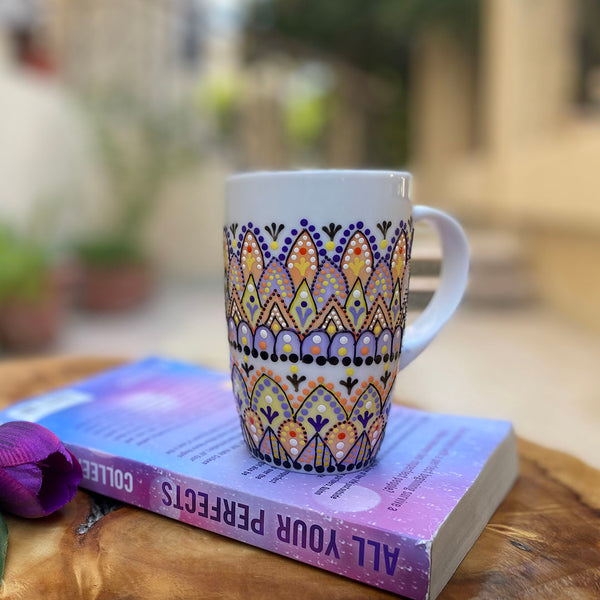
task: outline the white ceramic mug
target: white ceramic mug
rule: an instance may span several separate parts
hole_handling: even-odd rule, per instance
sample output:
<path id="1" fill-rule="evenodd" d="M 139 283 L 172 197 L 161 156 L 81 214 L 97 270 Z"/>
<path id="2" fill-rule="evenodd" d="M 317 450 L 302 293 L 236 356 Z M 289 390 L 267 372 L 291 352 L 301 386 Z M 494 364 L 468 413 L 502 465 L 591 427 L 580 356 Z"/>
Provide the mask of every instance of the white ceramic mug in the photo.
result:
<path id="1" fill-rule="evenodd" d="M 282 468 L 314 473 L 344 472 L 364 468 L 373 462 L 383 437 L 396 373 L 411 362 L 429 344 L 459 304 L 466 286 L 468 271 L 468 245 L 461 226 L 449 216 L 432 208 L 410 204 L 410 175 L 404 172 L 331 170 L 318 171 L 262 172 L 234 175 L 227 180 L 224 249 L 226 276 L 226 301 L 233 387 L 245 441 L 255 457 Z M 424 220 L 436 230 L 441 242 L 443 258 L 439 287 L 425 310 L 411 327 L 405 324 L 413 223 Z"/>

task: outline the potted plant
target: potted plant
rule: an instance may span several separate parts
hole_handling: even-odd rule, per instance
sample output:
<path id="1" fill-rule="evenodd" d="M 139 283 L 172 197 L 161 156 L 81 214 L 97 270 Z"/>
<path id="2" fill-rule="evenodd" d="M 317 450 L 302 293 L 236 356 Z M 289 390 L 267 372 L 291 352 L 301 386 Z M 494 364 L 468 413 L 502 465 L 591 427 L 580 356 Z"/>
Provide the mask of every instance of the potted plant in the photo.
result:
<path id="1" fill-rule="evenodd" d="M 58 283 L 53 273 L 47 253 L 39 246 L 3 227 L 0 231 L 0 344 L 3 348 L 13 351 L 34 351 L 48 345 L 56 338 L 62 319 L 62 299 Z"/>

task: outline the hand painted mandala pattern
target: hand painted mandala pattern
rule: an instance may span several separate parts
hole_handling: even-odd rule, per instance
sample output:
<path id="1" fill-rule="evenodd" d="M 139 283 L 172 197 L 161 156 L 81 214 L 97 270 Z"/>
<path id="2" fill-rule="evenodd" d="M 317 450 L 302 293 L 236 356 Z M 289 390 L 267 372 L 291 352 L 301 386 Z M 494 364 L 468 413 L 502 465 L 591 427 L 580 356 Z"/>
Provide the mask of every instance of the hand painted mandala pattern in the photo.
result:
<path id="1" fill-rule="evenodd" d="M 261 228 L 251 224 L 231 224 L 225 231 L 226 305 L 233 385 L 245 439 L 254 455 L 283 468 L 316 472 L 350 471 L 370 465 L 381 442 L 400 351 L 405 321 L 412 225 L 401 221 L 393 231 L 391 221 L 379 223 L 374 232 L 360 222 L 346 226 L 331 223 L 319 229 L 304 219 L 294 226 L 272 223 Z"/>

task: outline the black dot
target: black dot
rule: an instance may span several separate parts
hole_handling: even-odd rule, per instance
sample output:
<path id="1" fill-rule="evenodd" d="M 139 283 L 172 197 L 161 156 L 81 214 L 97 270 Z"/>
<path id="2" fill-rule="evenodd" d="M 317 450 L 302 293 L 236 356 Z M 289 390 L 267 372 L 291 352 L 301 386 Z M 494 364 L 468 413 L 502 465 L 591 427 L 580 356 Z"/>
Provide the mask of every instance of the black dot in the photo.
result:
<path id="1" fill-rule="evenodd" d="M 342 359 L 342 363 L 344 366 L 348 366 L 351 364 L 352 360 L 351 358 L 346 356 Z"/>
<path id="2" fill-rule="evenodd" d="M 337 470 L 340 472 L 344 472 L 346 470 L 346 466 L 342 464 L 338 465 L 337 466 Z"/>
<path id="3" fill-rule="evenodd" d="M 250 355 L 251 351 L 249 347 L 248 346 L 244 346 L 244 354 L 249 355 Z"/>
<path id="4" fill-rule="evenodd" d="M 316 359 L 316 363 L 321 366 L 325 365 L 327 361 L 327 359 L 323 356 L 318 356 Z"/>
<path id="5" fill-rule="evenodd" d="M 289 468 L 291 467 L 291 463 L 287 460 L 285 460 L 284 462 L 283 460 L 282 466 L 285 468 Z"/>
<path id="6" fill-rule="evenodd" d="M 252 349 L 252 355 L 255 359 L 256 358 L 258 357 L 258 351 L 256 349 Z"/>
<path id="7" fill-rule="evenodd" d="M 271 353 L 271 359 L 273 362 L 277 362 L 278 358 L 277 354 L 273 353 L 272 355 Z"/>
<path id="8" fill-rule="evenodd" d="M 264 351 L 261 351 L 260 353 L 260 357 L 264 360 L 268 359 L 268 352 Z"/>
<path id="9" fill-rule="evenodd" d="M 313 466 L 309 464 L 305 464 L 304 466 L 304 470 L 308 472 L 312 471 L 313 470 Z"/>
<path id="10" fill-rule="evenodd" d="M 390 357 L 391 356 L 387 353 L 386 353 L 383 358 L 384 361 L 387 362 L 389 361 Z"/>
<path id="11" fill-rule="evenodd" d="M 382 361 L 382 357 L 379 355 L 378 354 L 375 358 L 375 362 L 376 364 L 380 364 Z"/>
<path id="12" fill-rule="evenodd" d="M 354 302 L 354 306 L 359 307 L 361 303 L 360 302 L 359 300 L 355 300 Z"/>
<path id="13" fill-rule="evenodd" d="M 288 360 L 288 356 L 286 354 L 282 354 L 279 358 L 284 362 L 286 362 Z"/>
<path id="14" fill-rule="evenodd" d="M 281 466 L 282 461 L 281 460 L 280 458 L 275 458 L 274 461 L 273 461 L 276 466 Z"/>
<path id="15" fill-rule="evenodd" d="M 262 460 L 263 458 L 264 460 L 264 455 L 259 451 L 257 453 L 257 457 Z"/>
<path id="16" fill-rule="evenodd" d="M 266 454 L 265 453 L 264 458 L 265 461 L 270 463 L 272 461 L 272 457 L 270 455 Z"/>
<path id="17" fill-rule="evenodd" d="M 294 353 L 289 355 L 289 360 L 293 363 L 297 363 L 299 359 L 298 355 Z"/>
<path id="18" fill-rule="evenodd" d="M 315 467 L 315 471 L 319 473 L 323 473 L 325 469 L 322 465 L 318 465 L 320 466 Z"/>
<path id="19" fill-rule="evenodd" d="M 360 357 L 356 357 L 354 361 L 355 365 L 357 366 L 361 366 L 363 362 L 363 359 Z"/>
<path id="20" fill-rule="evenodd" d="M 335 365 L 337 365 L 339 363 L 339 359 L 336 357 L 330 357 L 329 360 L 330 364 Z"/>
<path id="21" fill-rule="evenodd" d="M 370 356 L 365 359 L 365 364 L 367 365 L 371 365 L 373 362 L 374 358 Z"/>
<path id="22" fill-rule="evenodd" d="M 301 307 L 304 308 L 306 308 L 307 304 L 307 302 L 306 301 L 302 301 L 301 303 Z"/>
<path id="23" fill-rule="evenodd" d="M 302 467 L 300 463 L 298 462 L 294 462 L 293 464 L 293 468 L 297 470 L 300 470 Z"/>
<path id="24" fill-rule="evenodd" d="M 354 464 L 350 464 L 347 466 L 347 470 L 350 471 L 352 471 L 355 467 L 355 465 Z"/>
<path id="25" fill-rule="evenodd" d="M 362 462 L 359 462 L 356 464 L 356 468 L 359 469 L 363 466 L 363 463 Z"/>
<path id="26" fill-rule="evenodd" d="M 250 302 L 254 303 L 253 302 L 255 301 L 255 297 L 254 296 L 250 296 L 249 298 Z"/>
<path id="27" fill-rule="evenodd" d="M 310 355 L 306 355 L 302 357 L 302 362 L 306 364 L 311 364 L 313 361 L 313 357 Z"/>
<path id="28" fill-rule="evenodd" d="M 335 471 L 336 469 L 334 465 L 329 465 L 327 468 L 327 472 L 331 473 Z"/>

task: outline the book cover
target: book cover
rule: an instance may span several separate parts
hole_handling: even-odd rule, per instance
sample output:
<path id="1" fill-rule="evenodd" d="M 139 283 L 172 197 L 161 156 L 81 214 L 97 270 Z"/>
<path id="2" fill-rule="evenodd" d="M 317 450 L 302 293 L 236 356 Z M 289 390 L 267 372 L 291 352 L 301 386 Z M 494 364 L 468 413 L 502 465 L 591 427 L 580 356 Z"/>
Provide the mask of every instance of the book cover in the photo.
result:
<path id="1" fill-rule="evenodd" d="M 459 564 L 516 478 L 517 462 L 513 430 L 509 422 L 431 414 L 394 404 L 376 464 L 359 472 L 320 475 L 291 472 L 257 461 L 245 448 L 228 375 L 161 358 L 150 358 L 14 405 L 0 413 L 0 421 L 26 420 L 40 423 L 56 433 L 81 462 L 84 477 L 82 487 L 161 514 L 417 600 L 436 597 Z"/>

